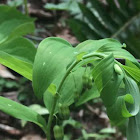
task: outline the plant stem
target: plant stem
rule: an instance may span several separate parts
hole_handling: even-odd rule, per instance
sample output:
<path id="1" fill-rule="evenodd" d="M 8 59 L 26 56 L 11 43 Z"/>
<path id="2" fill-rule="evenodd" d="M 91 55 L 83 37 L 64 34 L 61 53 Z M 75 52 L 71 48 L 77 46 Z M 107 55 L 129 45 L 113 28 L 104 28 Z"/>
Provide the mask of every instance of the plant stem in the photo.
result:
<path id="1" fill-rule="evenodd" d="M 67 70 L 63 78 L 60 83 L 57 91 L 58 93 L 55 94 L 54 96 L 54 100 L 52 105 L 52 109 L 49 117 L 47 129 L 48 133 L 47 131 L 47 140 L 51 140 L 51 127 L 54 113 L 57 102 L 58 96 L 58 94 L 59 93 L 64 82 L 72 70 L 78 63 L 82 61 L 82 60 L 77 61 L 75 60 L 70 66 Z M 90 53 L 92 54 L 88 54 L 82 57 L 84 58 L 81 59 L 85 59 L 96 56 L 99 57 L 104 58 L 105 55 L 98 53 Z"/>
<path id="2" fill-rule="evenodd" d="M 57 92 L 58 90 L 58 94 L 59 93 L 64 82 L 67 77 L 71 71 L 78 63 L 82 61 L 83 60 L 78 60 L 80 61 L 74 61 L 68 69 L 61 82 L 59 86 Z M 82 57 L 84 58 L 81 59 L 85 59 L 95 56 L 102 57 L 103 59 L 104 56 L 100 54 L 99 54 L 91 53 L 93 54 L 89 54 Z"/>
<path id="3" fill-rule="evenodd" d="M 27 0 L 24 0 L 24 4 L 25 14 L 28 15 L 28 11 L 27 2 L 28 4 Z"/>
<path id="4" fill-rule="evenodd" d="M 54 96 L 54 100 L 52 105 L 52 109 L 50 115 L 49 116 L 47 130 L 47 140 L 51 140 L 51 128 L 53 117 L 53 116 L 55 109 L 57 101 L 58 96 L 57 92 Z"/>

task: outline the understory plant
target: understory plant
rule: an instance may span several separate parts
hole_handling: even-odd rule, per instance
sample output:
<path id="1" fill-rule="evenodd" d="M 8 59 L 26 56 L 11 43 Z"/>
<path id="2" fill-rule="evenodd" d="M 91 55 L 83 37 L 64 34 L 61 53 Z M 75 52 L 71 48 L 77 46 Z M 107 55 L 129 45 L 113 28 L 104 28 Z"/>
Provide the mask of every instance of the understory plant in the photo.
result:
<path id="1" fill-rule="evenodd" d="M 118 126 L 122 124 L 126 123 L 127 127 L 127 140 L 138 140 L 140 137 L 140 93 L 139 89 L 140 77 L 140 65 L 134 57 L 129 52 L 125 50 L 126 45 L 119 42 L 119 41 L 109 38 L 98 40 L 88 40 L 81 43 L 74 48 L 70 43 L 63 39 L 55 37 L 50 37 L 43 40 L 39 45 L 37 49 L 35 48 L 33 43 L 21 36 L 31 32 L 34 27 L 33 24 L 33 19 L 22 15 L 13 8 L 10 8 L 6 6 L 0 6 L 0 15 L 1 19 L 0 26 L 1 31 L 0 38 L 0 63 L 10 68 L 28 79 L 32 81 L 35 96 L 45 104 L 45 106 L 49 112 L 49 116 L 48 120 L 30 108 L 9 99 L 0 96 L 0 110 L 16 118 L 35 123 L 43 130 L 46 135 L 47 140 L 51 140 L 54 136 L 56 140 L 63 140 L 64 132 L 61 121 L 69 119 L 70 113 L 69 106 L 73 104 L 76 106 L 83 104 L 92 99 L 97 98 L 101 98 L 106 108 L 106 111 L 112 125 Z M 118 60 L 120 59 L 125 60 L 125 65 L 121 64 Z"/>
<path id="2" fill-rule="evenodd" d="M 3 97 L 0 97 L 0 110 L 14 117 L 35 123 L 40 126 L 46 135 L 47 139 L 50 140 L 51 138 L 52 122 L 55 121 L 55 117 L 57 116 L 58 120 L 68 119 L 69 115 L 69 106 L 75 102 L 76 106 L 86 102 L 90 99 L 100 97 L 103 101 L 106 108 L 107 114 L 112 124 L 119 125 L 126 121 L 127 125 L 127 136 L 128 140 L 133 140 L 132 139 L 138 140 L 139 136 L 139 120 L 140 116 L 139 108 L 140 94 L 138 85 L 140 80 L 140 72 L 139 68 L 140 66 L 136 59 L 128 52 L 124 48 L 123 50 L 124 45 L 113 39 L 91 40 L 84 41 L 74 48 L 66 41 L 60 38 L 51 37 L 42 41 L 39 46 L 36 53 L 35 58 L 33 65 L 33 73 L 30 73 L 29 79 L 33 81 L 33 87 L 35 94 L 39 99 L 43 101 L 45 105 L 49 112 L 49 119 L 47 120 L 37 113 L 29 108 L 11 100 L 7 99 Z M 63 129 L 58 122 L 57 126 L 54 126 L 54 134 L 56 139 L 63 139 Z M 126 65 L 123 65 L 114 58 L 120 58 L 126 60 Z M 24 72 L 26 70 L 20 69 Z M 30 52 L 30 46 L 28 49 Z"/>

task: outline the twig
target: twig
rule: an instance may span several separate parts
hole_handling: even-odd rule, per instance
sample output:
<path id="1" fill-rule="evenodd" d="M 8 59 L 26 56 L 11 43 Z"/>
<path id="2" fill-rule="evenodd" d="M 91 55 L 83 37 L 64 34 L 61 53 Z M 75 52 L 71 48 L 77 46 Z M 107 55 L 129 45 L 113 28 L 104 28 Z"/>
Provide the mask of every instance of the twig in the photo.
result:
<path id="1" fill-rule="evenodd" d="M 14 128 L 10 126 L 4 124 L 0 124 L 0 129 L 7 132 L 8 133 L 14 135 L 22 135 L 22 132 L 21 131 Z"/>
<path id="2" fill-rule="evenodd" d="M 100 112 L 98 112 L 89 104 L 87 103 L 85 104 L 88 110 L 92 112 L 92 113 L 97 115 L 98 117 L 99 113 Z"/>

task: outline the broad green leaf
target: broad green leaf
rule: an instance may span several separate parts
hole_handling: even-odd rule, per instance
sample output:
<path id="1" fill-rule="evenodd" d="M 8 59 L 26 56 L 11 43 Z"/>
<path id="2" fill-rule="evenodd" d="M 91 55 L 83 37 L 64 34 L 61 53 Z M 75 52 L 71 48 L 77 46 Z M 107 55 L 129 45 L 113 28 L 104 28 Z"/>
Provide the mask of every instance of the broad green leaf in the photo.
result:
<path id="1" fill-rule="evenodd" d="M 74 48 L 66 41 L 60 38 L 54 37 L 49 37 L 41 42 L 38 48 L 37 53 L 35 59 L 33 70 L 33 86 L 35 93 L 38 98 L 42 98 L 44 93 L 49 86 L 53 81 L 55 79 L 59 76 L 59 77 L 59 83 L 63 75 L 66 71 L 66 68 L 69 63 L 73 60 L 73 58 L 77 53 L 74 52 Z M 63 74 L 61 74 L 62 72 Z M 58 75 L 62 75 L 60 76 Z"/>
<path id="2" fill-rule="evenodd" d="M 0 43 L 1 43 L 8 39 L 19 36 L 25 35 L 34 31 L 34 25 L 33 23 L 34 21 L 35 20 L 29 17 L 24 15 L 20 12 L 14 7 L 10 7 L 5 5 L 0 5 L 0 18 L 1 16 L 0 21 Z"/>
<path id="3" fill-rule="evenodd" d="M 22 75 L 30 80 L 32 80 L 32 70 L 34 59 L 36 52 L 36 50 L 33 44 L 33 43 L 26 39 L 21 37 L 19 37 L 17 38 L 11 39 L 7 41 L 0 44 L 0 63 L 6 66 Z"/>
<path id="4" fill-rule="evenodd" d="M 137 84 L 136 85 L 135 81 L 128 77 L 125 78 L 125 82 L 124 80 L 126 86 L 124 92 L 120 94 L 119 90 L 120 86 L 123 81 L 124 76 L 123 72 L 121 75 L 116 73 L 114 70 L 114 62 L 113 55 L 111 54 L 99 62 L 99 64 L 97 64 L 93 70 L 93 75 L 95 83 L 99 90 L 101 95 L 100 97 L 101 97 L 107 109 L 107 113 L 111 121 L 115 124 L 121 123 L 121 121 L 123 121 L 129 117 L 134 116 L 138 113 L 139 109 L 139 99 L 140 101 L 139 90 Z"/>
<path id="5" fill-rule="evenodd" d="M 139 113 L 135 116 L 129 118 L 127 129 L 126 136 L 127 134 L 127 140 L 138 140 L 140 137 L 140 110 Z"/>
<path id="6" fill-rule="evenodd" d="M 123 66 L 123 67 L 127 73 L 128 72 L 137 82 L 140 82 L 140 69 L 132 68 L 127 66 Z"/>
<path id="7" fill-rule="evenodd" d="M 88 40 L 83 42 L 76 46 L 76 50 L 79 52 L 92 52 L 96 51 L 103 46 L 107 44 L 111 45 L 113 48 L 113 46 L 117 48 L 122 48 L 122 44 L 118 41 L 114 39 L 108 38 L 107 39 L 95 40 Z"/>
<path id="8" fill-rule="evenodd" d="M 97 87 L 97 88 L 99 91 L 100 93 L 104 87 L 107 83 L 108 83 L 109 79 L 110 81 L 113 74 L 114 63 L 114 59 L 112 54 L 110 54 L 110 55 L 106 57 L 102 60 L 101 60 L 99 64 L 97 64 L 97 67 L 96 65 L 92 72 L 93 78 Z"/>
<path id="9" fill-rule="evenodd" d="M 125 64 L 127 66 L 132 68 L 139 69 L 137 66 L 130 61 L 126 59 Z"/>
<path id="10" fill-rule="evenodd" d="M 36 112 L 40 115 L 48 115 L 49 114 L 48 110 L 44 107 L 38 104 L 33 104 L 27 107 L 30 109 L 31 109 Z M 23 128 L 27 123 L 29 121 L 21 120 L 21 124 Z"/>
<path id="11" fill-rule="evenodd" d="M 131 95 L 125 94 L 127 95 L 117 97 L 117 98 L 113 105 L 109 107 L 107 107 L 107 113 L 109 118 L 112 122 L 113 124 L 118 125 L 125 120 L 127 120 L 125 119 L 132 116 L 128 111 L 126 107 L 126 103 L 127 103 L 125 99 L 126 98 L 128 98 L 126 97 Z"/>
<path id="12" fill-rule="evenodd" d="M 140 66 L 134 57 L 135 56 L 133 56 L 127 51 L 126 50 L 119 47 L 115 46 L 115 44 L 113 45 L 110 43 L 108 43 L 104 45 L 97 50 L 97 52 L 104 53 L 104 54 L 108 54 L 113 53 L 115 58 L 119 58 L 128 59 L 128 60 L 133 62 L 134 63 L 138 66 Z"/>
<path id="13" fill-rule="evenodd" d="M 137 115 L 137 114 L 139 110 L 139 102 L 140 98 L 139 91 L 138 87 L 135 81 L 132 79 L 128 77 L 125 77 L 124 81 L 125 85 L 125 90 L 120 95 L 119 91 L 116 97 L 116 99 L 113 105 L 112 103 L 112 106 L 108 107 L 107 106 L 107 111 L 108 115 L 112 122 L 117 124 L 126 119 L 129 117 L 131 117 Z"/>
<path id="14" fill-rule="evenodd" d="M 104 86 L 101 93 L 101 97 L 106 107 L 114 106 L 112 105 L 115 103 L 119 88 L 123 79 L 123 74 L 121 75 L 118 74 L 113 71 L 113 73 L 110 80 L 105 84 L 107 85 L 104 85 Z"/>
<path id="15" fill-rule="evenodd" d="M 140 98 L 140 92 L 137 84 L 134 80 L 129 77 L 125 77 L 125 82 L 124 80 L 125 84 L 126 87 L 124 88 L 126 89 L 126 93 L 132 95 L 132 96 L 134 100 L 134 104 L 130 106 L 129 105 L 127 106 L 128 110 L 132 115 L 132 116 L 136 115 L 139 111 L 140 102 L 139 104 Z"/>
<path id="16" fill-rule="evenodd" d="M 23 105 L 11 100 L 0 96 L 0 110 L 18 119 L 19 119 L 35 123 L 36 124 L 42 128 L 45 133 L 46 131 L 46 123 L 44 118 L 36 112 L 29 108 Z"/>

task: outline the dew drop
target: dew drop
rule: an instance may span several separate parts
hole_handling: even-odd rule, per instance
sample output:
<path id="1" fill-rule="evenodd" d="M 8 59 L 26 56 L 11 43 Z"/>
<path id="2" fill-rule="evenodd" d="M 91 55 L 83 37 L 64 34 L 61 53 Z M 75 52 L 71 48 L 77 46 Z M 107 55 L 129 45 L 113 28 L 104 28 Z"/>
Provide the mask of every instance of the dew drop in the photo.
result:
<path id="1" fill-rule="evenodd" d="M 78 54 L 78 52 L 74 52 L 74 54 Z"/>
<path id="2" fill-rule="evenodd" d="M 45 63 L 45 61 L 43 64 L 44 67 Z"/>
<path id="3" fill-rule="evenodd" d="M 9 107 L 13 106 L 9 104 L 8 104 Z"/>

